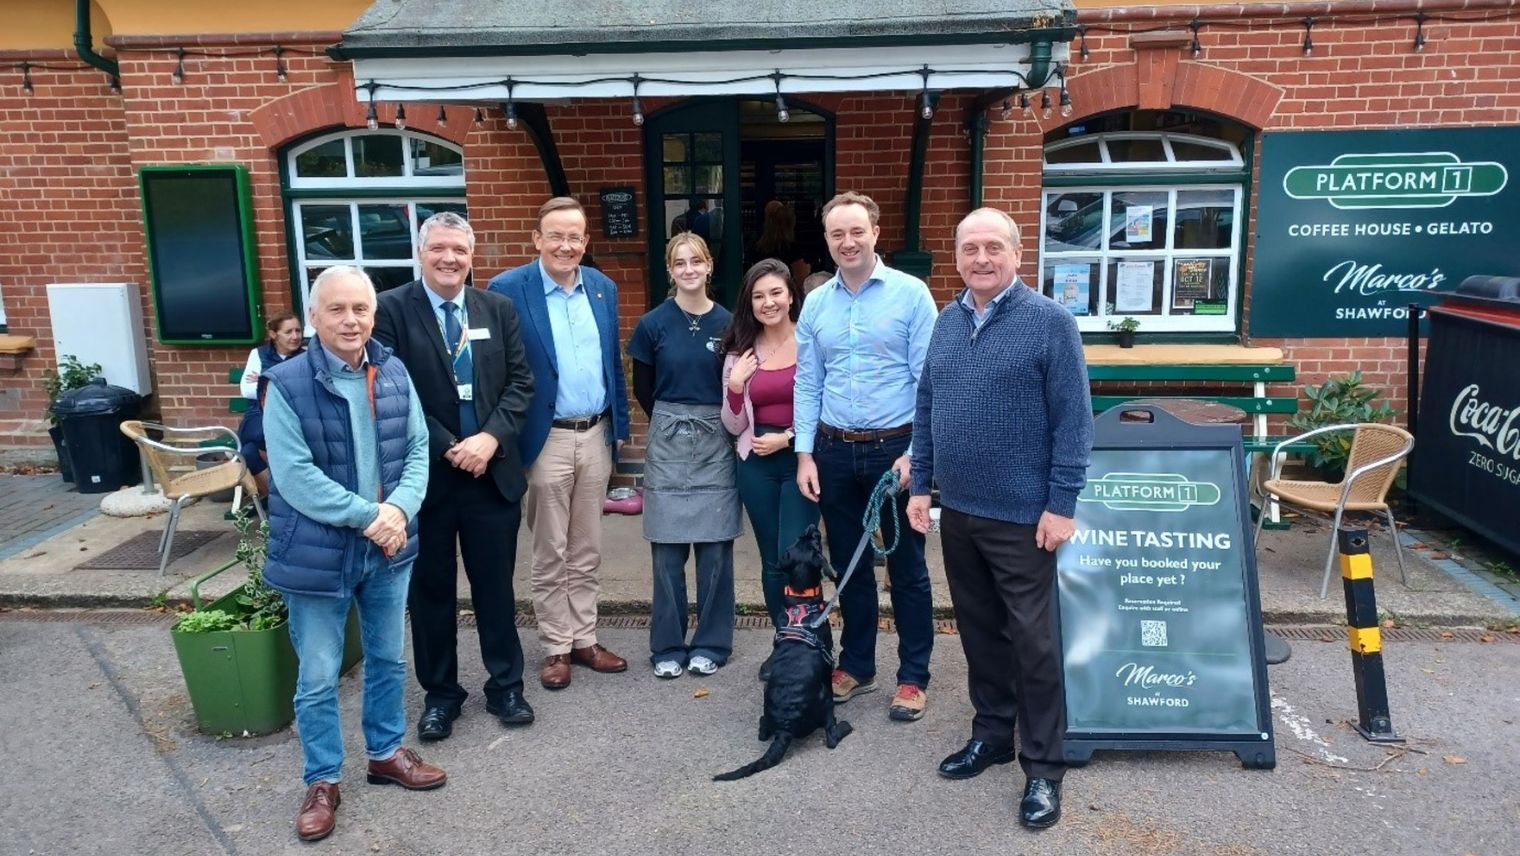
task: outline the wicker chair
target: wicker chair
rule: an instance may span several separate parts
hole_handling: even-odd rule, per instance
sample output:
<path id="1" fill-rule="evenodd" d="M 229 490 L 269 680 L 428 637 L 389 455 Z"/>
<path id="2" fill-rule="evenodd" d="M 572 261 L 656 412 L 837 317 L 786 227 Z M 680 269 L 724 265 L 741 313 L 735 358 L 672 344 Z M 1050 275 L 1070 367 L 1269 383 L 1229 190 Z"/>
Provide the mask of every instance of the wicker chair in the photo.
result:
<path id="1" fill-rule="evenodd" d="M 1374 423 L 1329 425 L 1285 440 L 1274 449 L 1270 473 L 1262 488 L 1265 494 L 1282 502 L 1333 515 L 1330 543 L 1322 584 L 1321 598 L 1326 597 L 1337 550 L 1336 535 L 1345 511 L 1378 511 L 1384 514 L 1394 542 L 1401 580 L 1407 585 L 1403 555 L 1394 518 L 1385 498 L 1404 460 L 1410 453 L 1414 444 L 1414 437 L 1399 427 Z M 1278 477 L 1284 447 L 1319 435 L 1338 431 L 1354 431 L 1344 476 L 1339 483 L 1284 479 Z M 1259 515 L 1256 533 L 1256 543 L 1259 550 L 1262 526 L 1267 514 Z"/>
<path id="2" fill-rule="evenodd" d="M 165 573 L 171 552 L 174 533 L 182 507 L 189 501 L 232 489 L 234 511 L 241 507 L 241 496 L 245 490 L 261 520 L 266 517 L 258 498 L 258 488 L 237 446 L 238 437 L 231 429 L 221 426 L 198 428 L 172 428 L 156 423 L 131 420 L 122 423 L 120 428 L 141 450 L 156 481 L 173 504 L 160 543 L 160 576 Z M 197 458 L 207 454 L 225 455 L 226 460 L 208 468 L 197 468 Z M 202 445 L 207 441 L 223 441 L 228 439 L 234 443 L 233 447 Z"/>

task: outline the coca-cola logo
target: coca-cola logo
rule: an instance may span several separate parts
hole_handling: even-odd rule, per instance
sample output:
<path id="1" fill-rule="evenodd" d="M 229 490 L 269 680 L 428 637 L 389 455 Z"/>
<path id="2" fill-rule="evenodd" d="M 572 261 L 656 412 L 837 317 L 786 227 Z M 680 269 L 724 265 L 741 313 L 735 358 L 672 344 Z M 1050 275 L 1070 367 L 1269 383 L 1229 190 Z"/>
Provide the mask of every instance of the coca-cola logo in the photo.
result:
<path id="1" fill-rule="evenodd" d="M 1449 428 L 1454 435 L 1471 438 L 1500 455 L 1507 455 L 1520 462 L 1520 405 L 1507 408 L 1503 405 L 1486 401 L 1481 397 L 1479 384 L 1473 383 L 1465 387 L 1454 399 L 1449 416 Z"/>

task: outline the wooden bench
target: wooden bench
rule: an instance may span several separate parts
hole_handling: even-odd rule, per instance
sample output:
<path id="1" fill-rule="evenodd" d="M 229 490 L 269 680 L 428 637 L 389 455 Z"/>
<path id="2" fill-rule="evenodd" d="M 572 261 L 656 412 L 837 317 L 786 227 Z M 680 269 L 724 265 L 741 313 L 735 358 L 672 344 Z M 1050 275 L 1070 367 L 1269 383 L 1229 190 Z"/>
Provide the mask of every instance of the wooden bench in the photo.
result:
<path id="1" fill-rule="evenodd" d="M 249 399 L 243 397 L 240 389 L 242 376 L 244 372 L 244 366 L 239 366 L 228 369 L 228 382 L 238 387 L 237 394 L 229 398 L 228 405 L 228 412 L 238 414 L 245 413 L 250 407 L 251 403 Z"/>
<path id="2" fill-rule="evenodd" d="M 1294 366 L 1282 362 L 1281 350 L 1273 348 L 1248 348 L 1224 345 L 1142 345 L 1124 350 L 1112 345 L 1086 345 L 1089 379 L 1095 385 L 1104 384 L 1092 396 L 1095 414 L 1137 399 L 1191 399 L 1215 402 L 1237 408 L 1251 419 L 1241 439 L 1249 466 L 1256 455 L 1266 456 L 1293 434 L 1269 434 L 1267 422 L 1270 414 L 1292 415 L 1298 411 L 1297 389 L 1290 395 L 1268 395 L 1267 384 L 1293 383 L 1297 377 Z M 1136 387 L 1133 392 L 1115 392 L 1106 385 L 1119 384 L 1189 384 L 1169 392 Z M 1287 445 L 1285 453 L 1302 454 L 1314 449 L 1310 442 Z M 1275 502 L 1270 505 L 1268 528 L 1287 528 L 1280 522 Z"/>

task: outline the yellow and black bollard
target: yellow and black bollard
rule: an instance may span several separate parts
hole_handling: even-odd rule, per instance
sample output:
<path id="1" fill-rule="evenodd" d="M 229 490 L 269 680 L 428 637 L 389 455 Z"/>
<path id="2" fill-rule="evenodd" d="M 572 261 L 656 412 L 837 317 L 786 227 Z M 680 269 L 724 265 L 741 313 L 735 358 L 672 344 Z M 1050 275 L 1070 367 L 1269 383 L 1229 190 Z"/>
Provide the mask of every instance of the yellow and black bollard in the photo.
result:
<path id="1" fill-rule="evenodd" d="M 1337 533 L 1341 569 L 1346 603 L 1349 645 L 1351 652 L 1359 715 L 1355 728 L 1366 740 L 1383 743 L 1403 742 L 1392 727 L 1381 648 L 1381 634 L 1375 599 L 1372 560 L 1367 548 L 1368 541 L 1366 529 L 1342 527 Z"/>

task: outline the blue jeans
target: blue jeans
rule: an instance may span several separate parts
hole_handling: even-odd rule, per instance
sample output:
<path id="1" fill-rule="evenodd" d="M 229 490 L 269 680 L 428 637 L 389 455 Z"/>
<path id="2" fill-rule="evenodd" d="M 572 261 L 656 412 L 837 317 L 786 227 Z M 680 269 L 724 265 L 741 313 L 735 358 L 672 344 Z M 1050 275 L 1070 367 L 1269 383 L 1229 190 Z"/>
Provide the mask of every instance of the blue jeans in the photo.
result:
<path id="1" fill-rule="evenodd" d="M 352 602 L 357 604 L 364 656 L 364 684 L 362 726 L 369 759 L 386 760 L 399 748 L 406 726 L 403 696 L 406 676 L 405 643 L 405 609 L 412 563 L 393 568 L 360 537 L 366 557 L 366 568 L 351 599 L 286 594 L 291 638 L 300 662 L 294 705 L 304 758 L 303 779 L 308 786 L 318 781 L 339 782 L 344 757 L 337 689 L 344 644 L 345 626 Z"/>
<path id="2" fill-rule="evenodd" d="M 830 562 L 843 578 L 848 562 L 863 534 L 862 518 L 872 491 L 884 472 L 904 453 L 912 437 L 907 436 L 875 441 L 851 442 L 818 434 L 813 457 L 819 473 L 821 515 L 825 523 Z M 906 526 L 907 491 L 897 494 L 896 509 L 882 512 L 881 527 L 886 544 L 891 544 L 899 524 L 903 529 L 897 547 L 888 557 L 888 573 L 892 584 L 890 595 L 899 638 L 897 682 L 927 688 L 933 640 L 932 595 L 925 559 L 925 536 Z M 875 651 L 879 613 L 872 549 L 867 548 L 839 600 L 843 624 L 839 668 L 863 682 L 874 677 L 876 670 Z"/>
<path id="3" fill-rule="evenodd" d="M 688 544 L 651 543 L 653 574 L 653 591 L 650 630 L 651 665 L 670 660 L 684 664 L 693 656 L 705 656 L 721 666 L 726 663 L 733 649 L 735 607 L 733 545 L 731 541 Z M 689 623 L 688 589 L 686 585 L 685 564 L 693 551 L 696 557 L 697 627 L 688 646 L 686 636 Z"/>
<path id="4" fill-rule="evenodd" d="M 802 496 L 796 484 L 796 455 L 790 447 L 765 456 L 752 453 L 737 463 L 737 486 L 759 548 L 762 566 L 762 588 L 767 609 L 776 627 L 785 624 L 783 592 L 787 580 L 778 567 L 779 556 L 790 547 L 808 526 L 819 522 L 819 510 L 816 504 Z M 773 433 L 783 429 L 763 425 L 755 427 L 757 436 Z"/>

